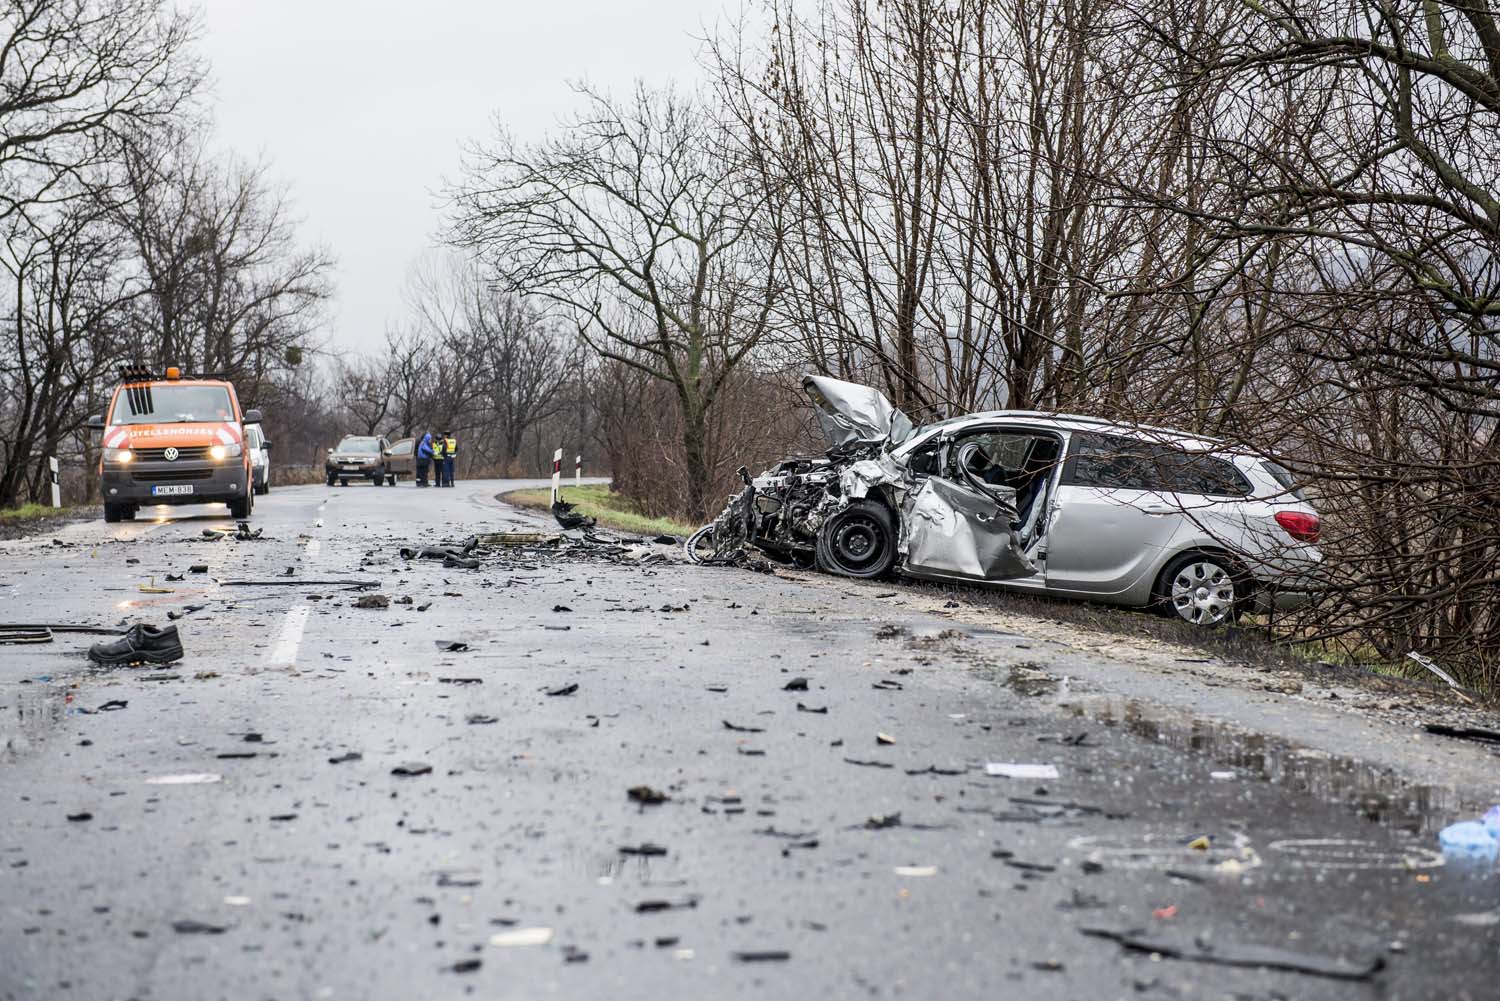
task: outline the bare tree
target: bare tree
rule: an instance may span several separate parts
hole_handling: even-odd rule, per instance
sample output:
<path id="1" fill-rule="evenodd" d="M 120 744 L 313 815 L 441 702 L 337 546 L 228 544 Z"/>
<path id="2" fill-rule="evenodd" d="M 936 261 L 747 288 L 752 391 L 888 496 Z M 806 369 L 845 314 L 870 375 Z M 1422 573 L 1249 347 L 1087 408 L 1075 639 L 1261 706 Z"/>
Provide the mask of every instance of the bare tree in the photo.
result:
<path id="1" fill-rule="evenodd" d="M 694 101 L 641 89 L 622 102 L 584 91 L 589 107 L 557 137 L 530 147 L 506 137 L 470 148 L 462 182 L 452 188 L 452 241 L 483 256 L 504 290 L 550 300 L 565 309 L 590 347 L 602 356 L 640 370 L 670 386 L 681 419 L 681 443 L 691 513 L 705 514 L 717 458 L 709 453 L 709 416 L 725 383 L 773 327 L 782 284 L 781 203 L 779 189 L 756 185 L 727 155 L 721 126 Z"/>

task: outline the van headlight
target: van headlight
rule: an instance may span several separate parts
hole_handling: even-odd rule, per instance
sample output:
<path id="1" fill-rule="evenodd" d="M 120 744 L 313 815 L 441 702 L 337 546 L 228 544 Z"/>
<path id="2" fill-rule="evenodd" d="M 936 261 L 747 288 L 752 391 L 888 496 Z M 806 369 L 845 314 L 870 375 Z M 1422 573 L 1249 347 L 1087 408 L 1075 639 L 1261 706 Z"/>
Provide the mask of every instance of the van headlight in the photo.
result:
<path id="1" fill-rule="evenodd" d="M 227 445 L 219 444 L 213 445 L 209 450 L 209 454 L 212 459 L 216 461 L 221 461 L 227 458 L 240 456 L 242 453 L 242 446 L 236 443 Z"/>
<path id="2" fill-rule="evenodd" d="M 127 464 L 133 460 L 133 452 L 128 448 L 114 448 L 106 447 L 103 451 L 103 461 L 108 464 L 118 464 L 122 465 Z"/>

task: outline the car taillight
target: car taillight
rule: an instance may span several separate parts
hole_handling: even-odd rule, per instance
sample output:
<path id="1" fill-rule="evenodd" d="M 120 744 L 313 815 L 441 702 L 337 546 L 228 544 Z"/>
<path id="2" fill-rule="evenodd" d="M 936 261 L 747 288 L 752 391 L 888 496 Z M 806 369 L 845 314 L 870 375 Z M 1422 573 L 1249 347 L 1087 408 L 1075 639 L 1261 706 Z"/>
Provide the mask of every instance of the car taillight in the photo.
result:
<path id="1" fill-rule="evenodd" d="M 1302 542 L 1317 543 L 1320 533 L 1320 521 L 1317 515 L 1293 511 L 1282 511 L 1275 514 L 1275 521 L 1294 539 Z"/>

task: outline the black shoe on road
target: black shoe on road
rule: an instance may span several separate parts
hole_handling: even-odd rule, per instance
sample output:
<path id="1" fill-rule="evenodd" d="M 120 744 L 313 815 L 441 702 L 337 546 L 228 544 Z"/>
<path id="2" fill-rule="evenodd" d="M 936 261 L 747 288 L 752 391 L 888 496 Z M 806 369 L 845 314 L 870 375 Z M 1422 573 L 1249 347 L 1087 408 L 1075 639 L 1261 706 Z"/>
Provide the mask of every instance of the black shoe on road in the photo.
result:
<path id="1" fill-rule="evenodd" d="M 139 663 L 168 664 L 182 659 L 184 654 L 176 626 L 159 627 L 143 624 L 138 624 L 129 628 L 125 635 L 115 641 L 95 643 L 88 651 L 88 657 L 94 663 L 108 665 Z"/>

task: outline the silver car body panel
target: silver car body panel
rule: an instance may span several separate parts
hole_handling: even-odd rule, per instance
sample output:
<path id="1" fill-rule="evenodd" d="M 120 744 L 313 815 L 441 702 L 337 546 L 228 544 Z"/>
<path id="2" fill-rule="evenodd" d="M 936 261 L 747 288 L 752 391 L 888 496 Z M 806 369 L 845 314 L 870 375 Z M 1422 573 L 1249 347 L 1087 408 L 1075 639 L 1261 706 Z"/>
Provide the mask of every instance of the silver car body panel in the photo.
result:
<path id="1" fill-rule="evenodd" d="M 991 487 L 984 491 L 937 476 L 930 476 L 908 495 L 901 511 L 898 551 L 910 571 L 952 575 L 985 580 L 997 580 L 1034 575 L 1038 567 L 1022 553 L 1020 541 L 1011 524 L 1016 516 L 1015 491 L 1007 487 Z"/>
<path id="2" fill-rule="evenodd" d="M 805 375 L 803 381 L 804 390 L 814 405 L 819 425 L 834 448 L 857 443 L 875 444 L 888 442 L 898 444 L 910 437 L 914 428 L 909 418 L 877 390 L 871 387 L 823 376 Z"/>

